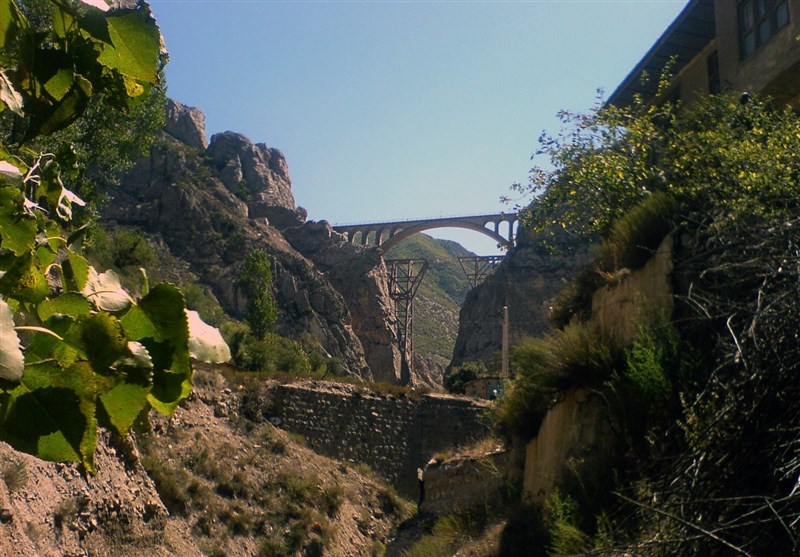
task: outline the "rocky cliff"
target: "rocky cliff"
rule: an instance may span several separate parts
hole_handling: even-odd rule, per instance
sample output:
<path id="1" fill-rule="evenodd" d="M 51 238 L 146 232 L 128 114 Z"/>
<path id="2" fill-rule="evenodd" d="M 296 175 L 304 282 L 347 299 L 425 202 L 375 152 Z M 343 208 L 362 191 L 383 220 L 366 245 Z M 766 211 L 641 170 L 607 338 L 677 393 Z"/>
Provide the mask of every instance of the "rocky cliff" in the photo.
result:
<path id="1" fill-rule="evenodd" d="M 311 259 L 317 267 L 346 300 L 352 316 L 351 328 L 360 340 L 374 379 L 379 382 L 400 383 L 401 358 L 396 338 L 396 321 L 393 315 L 393 303 L 388 292 L 388 272 L 379 251 L 374 248 L 367 248 L 346 242 L 345 236 L 334 231 L 328 222 L 307 222 L 305 226 L 287 230 L 284 234 L 293 247 Z"/>
<path id="2" fill-rule="evenodd" d="M 377 252 L 348 244 L 325 223 L 305 222 L 306 210 L 295 205 L 288 168 L 282 152 L 232 132 L 216 133 L 207 144 L 202 112 L 171 100 L 167 107 L 167 124 L 163 136 L 155 143 L 148 158 L 139 161 L 120 187 L 109 192 L 109 199 L 100 210 L 104 220 L 138 227 L 161 236 L 173 254 L 188 262 L 193 272 L 212 288 L 226 311 L 242 318 L 247 302 L 237 285 L 237 277 L 246 252 L 260 248 L 269 254 L 274 274 L 274 291 L 279 313 L 276 332 L 294 339 L 309 332 L 329 355 L 340 358 L 352 374 L 396 383 L 399 378 L 399 356 L 394 345 L 384 267 Z"/>
<path id="3" fill-rule="evenodd" d="M 459 328 L 450 368 L 475 360 L 489 361 L 502 347 L 502 325 L 504 304 L 509 310 L 509 340 L 512 348 L 515 342 L 527 337 L 540 336 L 550 330 L 548 316 L 551 300 L 576 273 L 586 266 L 590 259 L 588 248 L 574 246 L 571 239 L 562 234 L 551 238 L 521 230 L 517 242 L 493 274 L 489 275 L 483 283 L 468 293 L 459 317 Z M 546 238 L 551 243 L 549 248 L 542 243 Z"/>

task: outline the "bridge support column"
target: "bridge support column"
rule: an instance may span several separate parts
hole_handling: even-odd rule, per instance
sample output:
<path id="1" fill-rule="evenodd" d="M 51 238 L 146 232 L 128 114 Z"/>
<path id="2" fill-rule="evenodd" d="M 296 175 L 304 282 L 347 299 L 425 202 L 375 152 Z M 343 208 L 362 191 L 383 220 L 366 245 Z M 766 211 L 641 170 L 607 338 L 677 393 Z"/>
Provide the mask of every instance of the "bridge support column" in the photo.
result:
<path id="1" fill-rule="evenodd" d="M 385 260 L 389 273 L 390 296 L 394 300 L 398 342 L 401 355 L 401 384 L 408 385 L 413 367 L 413 299 L 428 267 L 428 261 L 424 259 L 391 259 Z"/>

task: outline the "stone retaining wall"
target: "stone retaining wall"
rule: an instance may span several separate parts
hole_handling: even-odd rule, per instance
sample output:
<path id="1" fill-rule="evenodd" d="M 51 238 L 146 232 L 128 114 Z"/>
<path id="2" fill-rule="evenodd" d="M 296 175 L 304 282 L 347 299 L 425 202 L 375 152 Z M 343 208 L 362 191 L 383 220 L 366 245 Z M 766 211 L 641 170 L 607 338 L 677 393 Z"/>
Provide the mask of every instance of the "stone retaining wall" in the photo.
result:
<path id="1" fill-rule="evenodd" d="M 422 507 L 423 511 L 443 514 L 447 514 L 480 506 L 497 509 L 501 505 L 510 474 L 509 467 L 510 463 L 509 453 L 505 451 L 498 451 L 474 458 L 464 458 L 428 467 L 425 474 L 425 497 Z"/>
<path id="2" fill-rule="evenodd" d="M 436 452 L 467 445 L 489 435 L 489 426 L 485 418 L 489 403 L 458 397 L 429 394 L 424 395 L 382 394 L 358 386 L 319 382 L 273 385 L 262 413 L 288 431 L 302 435 L 316 452 L 341 460 L 366 464 L 396 487 L 402 494 L 415 500 L 418 495 L 417 468 L 425 465 Z"/>

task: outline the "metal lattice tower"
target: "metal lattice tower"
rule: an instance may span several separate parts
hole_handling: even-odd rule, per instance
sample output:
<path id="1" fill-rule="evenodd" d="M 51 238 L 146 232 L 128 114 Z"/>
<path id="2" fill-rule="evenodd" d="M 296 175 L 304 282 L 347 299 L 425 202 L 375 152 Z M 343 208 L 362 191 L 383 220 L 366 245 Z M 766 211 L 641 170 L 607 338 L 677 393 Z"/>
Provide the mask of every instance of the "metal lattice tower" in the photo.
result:
<path id="1" fill-rule="evenodd" d="M 459 262 L 470 283 L 471 287 L 474 288 L 480 284 L 486 276 L 492 272 L 495 268 L 504 258 L 504 256 L 478 256 L 474 257 L 459 257 Z"/>
<path id="2" fill-rule="evenodd" d="M 402 359 L 401 382 L 405 384 L 409 380 L 413 365 L 413 299 L 428 267 L 428 261 L 424 259 L 390 259 L 385 261 L 389 274 L 390 296 L 394 302 L 398 341 Z"/>

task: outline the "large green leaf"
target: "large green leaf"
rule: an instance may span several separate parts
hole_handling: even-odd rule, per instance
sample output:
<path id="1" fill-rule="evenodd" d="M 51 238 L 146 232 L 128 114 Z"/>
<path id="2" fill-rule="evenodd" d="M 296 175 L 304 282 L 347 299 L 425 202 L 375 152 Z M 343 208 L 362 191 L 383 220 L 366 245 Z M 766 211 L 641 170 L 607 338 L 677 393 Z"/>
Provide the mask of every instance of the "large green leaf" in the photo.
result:
<path id="1" fill-rule="evenodd" d="M 35 218 L 22 215 L 20 210 L 23 195 L 17 187 L 2 187 L 0 191 L 0 247 L 11 250 L 15 255 L 19 256 L 32 250 L 36 243 L 37 226 Z"/>
<path id="2" fill-rule="evenodd" d="M 63 262 L 62 266 L 67 284 L 65 286 L 73 291 L 81 292 L 85 289 L 88 283 L 90 267 L 87 260 L 76 252 L 69 249 L 67 251 L 68 258 Z"/>
<path id="3" fill-rule="evenodd" d="M 20 11 L 14 0 L 0 0 L 0 49 L 2 49 L 14 41 L 19 30 L 27 27 L 27 23 Z"/>
<path id="4" fill-rule="evenodd" d="M 153 388 L 148 396 L 148 400 L 153 407 L 160 412 L 168 416 L 172 414 L 179 404 L 189 396 L 192 387 L 190 374 L 184 374 L 165 372 L 153 374 Z"/>
<path id="5" fill-rule="evenodd" d="M 120 319 L 126 334 L 131 340 L 139 341 L 145 338 L 152 338 L 156 340 L 163 340 L 159 335 L 157 327 L 152 322 L 142 308 L 137 305 L 132 305 Z"/>
<path id="6" fill-rule="evenodd" d="M 44 84 L 44 87 L 47 92 L 54 100 L 59 101 L 63 99 L 73 86 L 74 80 L 74 73 L 69 69 L 64 68 L 60 70 Z"/>
<path id="7" fill-rule="evenodd" d="M 85 360 L 86 356 L 80 348 L 71 343 L 62 341 L 58 339 L 70 337 L 70 330 L 74 326 L 76 319 L 62 314 L 51 315 L 42 325 L 54 334 L 50 334 L 41 332 L 36 334 L 25 352 L 26 364 L 38 363 L 47 360 L 55 360 L 65 369 L 80 360 Z"/>
<path id="8" fill-rule="evenodd" d="M 81 462 L 87 470 L 94 471 L 93 457 L 96 440 L 96 424 L 92 372 L 88 365 L 84 362 L 63 370 L 54 360 L 27 366 L 21 385 L 0 399 L 0 438 L 10 443 L 13 447 L 46 460 Z"/>
<path id="9" fill-rule="evenodd" d="M 51 317 L 55 315 L 65 315 L 76 319 L 82 315 L 90 313 L 91 307 L 90 303 L 80 294 L 73 292 L 66 292 L 52 299 L 46 300 L 41 303 L 37 306 L 37 313 L 41 321 L 46 321 Z"/>
<path id="10" fill-rule="evenodd" d="M 160 49 L 160 32 L 155 22 L 148 14 L 141 10 L 119 10 L 107 17 L 108 31 L 113 44 L 113 48 L 106 46 L 97 60 L 107 67 L 118 71 L 125 76 L 150 83 L 155 84 L 158 78 L 157 71 Z"/>
<path id="11" fill-rule="evenodd" d="M 152 387 L 151 376 L 148 370 L 132 368 L 127 371 L 126 378 L 107 392 L 101 395 L 100 399 L 111 426 L 121 435 L 125 435 L 143 410 L 148 406 L 148 395 Z"/>
<path id="12" fill-rule="evenodd" d="M 22 376 L 24 365 L 24 359 L 19 339 L 14 328 L 14 323 L 12 311 L 6 302 L 0 298 L 0 379 L 15 382 L 19 381 Z"/>
<path id="13" fill-rule="evenodd" d="M 150 290 L 148 294 L 140 300 L 139 305 L 155 328 L 156 334 L 152 339 L 158 346 L 155 354 L 151 348 L 152 342 L 144 342 L 148 339 L 139 339 L 148 349 L 152 356 L 157 369 L 167 369 L 175 373 L 190 373 L 191 369 L 189 361 L 188 343 L 189 333 L 187 316 L 184 310 L 185 304 L 183 295 L 176 286 L 168 284 L 159 284 Z"/>
<path id="14" fill-rule="evenodd" d="M 149 402 L 160 412 L 170 415 L 181 401 L 191 393 L 191 378 L 192 372 L 188 346 L 189 338 L 188 320 L 185 312 L 183 295 L 174 285 L 160 284 L 151 289 L 147 295 L 141 299 L 139 305 L 153 326 L 155 333 L 152 337 L 140 338 L 141 343 L 145 346 L 153 361 L 153 388 L 148 397 Z"/>
<path id="15" fill-rule="evenodd" d="M 40 262 L 35 255 L 27 254 L 15 259 L 13 264 L 0 279 L 0 292 L 5 292 L 10 297 L 23 302 L 38 303 L 44 300 L 49 293 L 49 286 Z"/>
<path id="16" fill-rule="evenodd" d="M 115 317 L 105 312 L 100 311 L 96 313 L 82 316 L 70 330 L 66 340 L 81 350 L 87 357 L 95 373 L 102 374 L 112 373 L 112 366 L 119 359 L 130 354 L 128 343 L 120 323 Z"/>
<path id="17" fill-rule="evenodd" d="M 75 75 L 72 87 L 54 104 L 50 107 L 41 109 L 35 113 L 26 132 L 24 140 L 27 141 L 37 136 L 51 134 L 68 126 L 85 112 L 93 92 L 93 88 L 91 82 L 79 75 Z"/>
<path id="18" fill-rule="evenodd" d="M 72 30 L 75 23 L 74 17 L 60 6 L 53 6 L 53 29 L 57 37 L 64 39 L 66 38 L 69 31 Z"/>

